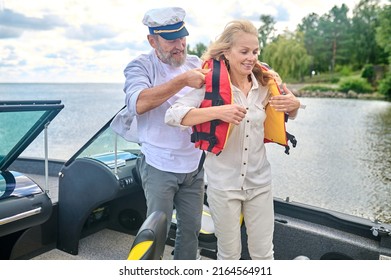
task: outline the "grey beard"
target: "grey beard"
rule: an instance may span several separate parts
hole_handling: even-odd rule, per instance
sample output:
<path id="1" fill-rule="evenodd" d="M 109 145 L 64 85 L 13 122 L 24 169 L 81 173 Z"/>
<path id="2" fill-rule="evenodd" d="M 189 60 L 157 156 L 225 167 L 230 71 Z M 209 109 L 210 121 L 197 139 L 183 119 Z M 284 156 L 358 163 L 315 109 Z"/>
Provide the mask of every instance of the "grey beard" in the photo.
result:
<path id="1" fill-rule="evenodd" d="M 164 53 L 161 49 L 159 45 L 156 50 L 158 56 L 161 61 L 174 67 L 179 67 L 181 66 L 185 63 L 187 52 L 186 48 L 184 51 L 185 56 L 180 60 L 179 61 L 174 59 L 171 54 L 172 53 Z"/>

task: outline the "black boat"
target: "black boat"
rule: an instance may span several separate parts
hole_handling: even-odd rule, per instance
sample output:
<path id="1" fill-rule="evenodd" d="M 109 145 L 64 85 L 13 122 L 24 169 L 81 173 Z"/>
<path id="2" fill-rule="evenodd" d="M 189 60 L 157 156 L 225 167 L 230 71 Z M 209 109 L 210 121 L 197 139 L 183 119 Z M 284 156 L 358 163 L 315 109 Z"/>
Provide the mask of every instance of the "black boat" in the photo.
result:
<path id="1" fill-rule="evenodd" d="M 110 127 L 111 119 L 82 147 L 67 161 L 49 160 L 46 151 L 44 159 L 19 156 L 40 133 L 44 133 L 45 144 L 44 148 L 47 152 L 47 131 L 50 127 L 50 123 L 65 106 L 58 100 L 45 100 L 43 101 L 4 101 L 0 102 L 0 241 L 0 260 L 54 259 L 126 259 L 129 252 L 136 242 L 135 238 L 147 224 L 145 199 L 135 167 L 135 161 L 138 156 L 140 146 L 136 143 L 130 143 L 115 134 Z M 312 260 L 370 260 L 391 259 L 391 225 L 317 207 L 275 198 L 275 229 L 274 238 L 275 260 L 291 260 L 299 257 Z M 203 224 L 206 228 L 200 234 L 200 251 L 201 259 L 216 259 L 216 241 L 208 211 L 206 197 Z M 164 259 L 169 257 L 175 235 L 175 218 L 173 220 L 169 238 L 165 240 L 166 252 Z M 245 225 L 243 225 L 243 259 L 247 259 Z M 90 240 L 90 253 L 79 252 L 86 240 Z M 124 244 L 110 242 L 119 236 L 126 239 Z M 101 244 L 109 246 L 103 250 Z M 105 251 L 104 255 L 94 251 Z"/>

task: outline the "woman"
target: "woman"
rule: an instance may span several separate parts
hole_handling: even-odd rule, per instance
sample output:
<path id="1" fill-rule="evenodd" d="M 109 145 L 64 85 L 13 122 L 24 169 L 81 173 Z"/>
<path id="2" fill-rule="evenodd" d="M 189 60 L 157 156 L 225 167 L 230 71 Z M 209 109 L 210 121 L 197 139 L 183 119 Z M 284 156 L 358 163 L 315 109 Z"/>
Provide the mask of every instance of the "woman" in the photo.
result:
<path id="1" fill-rule="evenodd" d="M 207 195 L 209 206 L 214 224 L 218 248 L 217 259 L 240 259 L 241 251 L 241 241 L 240 222 L 242 213 L 246 225 L 249 252 L 252 259 L 274 259 L 273 242 L 274 221 L 273 198 L 271 184 L 271 168 L 266 156 L 266 150 L 263 142 L 264 136 L 265 106 L 268 102 L 274 109 L 287 113 L 293 119 L 296 115 L 301 102 L 283 85 L 283 90 L 287 94 L 273 97 L 269 101 L 267 82 L 273 77 L 269 72 L 259 71 L 259 67 L 255 67 L 258 61 L 259 45 L 257 28 L 250 22 L 245 20 L 237 20 L 229 23 L 220 36 L 208 49 L 202 58 L 205 62 L 212 58 L 224 62 L 227 67 L 233 95 L 233 104 L 203 108 L 199 108 L 205 94 L 205 88 L 197 89 L 176 101 L 166 113 L 165 120 L 168 125 L 187 127 L 217 119 L 233 124 L 225 147 L 218 156 L 212 153 L 207 153 L 204 165 L 208 181 Z"/>

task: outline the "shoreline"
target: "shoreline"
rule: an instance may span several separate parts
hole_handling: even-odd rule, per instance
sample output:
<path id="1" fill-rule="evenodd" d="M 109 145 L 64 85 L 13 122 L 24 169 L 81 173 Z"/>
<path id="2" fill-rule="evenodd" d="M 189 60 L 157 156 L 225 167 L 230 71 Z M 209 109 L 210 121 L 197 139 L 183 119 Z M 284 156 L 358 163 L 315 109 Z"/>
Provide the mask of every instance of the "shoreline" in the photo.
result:
<path id="1" fill-rule="evenodd" d="M 353 91 L 352 90 L 347 93 L 335 91 L 306 91 L 300 90 L 306 86 L 305 84 L 287 84 L 288 89 L 290 89 L 295 96 L 298 97 L 324 98 L 336 98 L 355 99 L 374 100 L 391 101 L 385 97 L 376 93 L 357 93 Z"/>

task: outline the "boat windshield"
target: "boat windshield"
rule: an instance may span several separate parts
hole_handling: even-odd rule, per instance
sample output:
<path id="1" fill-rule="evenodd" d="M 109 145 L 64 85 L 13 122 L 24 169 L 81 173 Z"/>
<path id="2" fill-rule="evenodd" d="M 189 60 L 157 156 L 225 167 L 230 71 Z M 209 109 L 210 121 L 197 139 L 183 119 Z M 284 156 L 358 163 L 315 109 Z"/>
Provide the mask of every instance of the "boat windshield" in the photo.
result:
<path id="1" fill-rule="evenodd" d="M 140 145 L 137 143 L 128 141 L 123 138 L 114 132 L 110 126 L 112 119 L 110 119 L 98 132 L 65 163 L 66 166 L 78 158 L 93 158 L 103 162 L 111 168 L 115 168 L 115 165 L 120 165 L 128 160 L 134 159 L 140 150 Z"/>
<path id="2" fill-rule="evenodd" d="M 48 100 L 44 101 L 0 101 L 0 170 L 6 170 L 12 163 L 30 144 L 45 128 L 50 122 L 64 107 L 59 100 Z"/>

